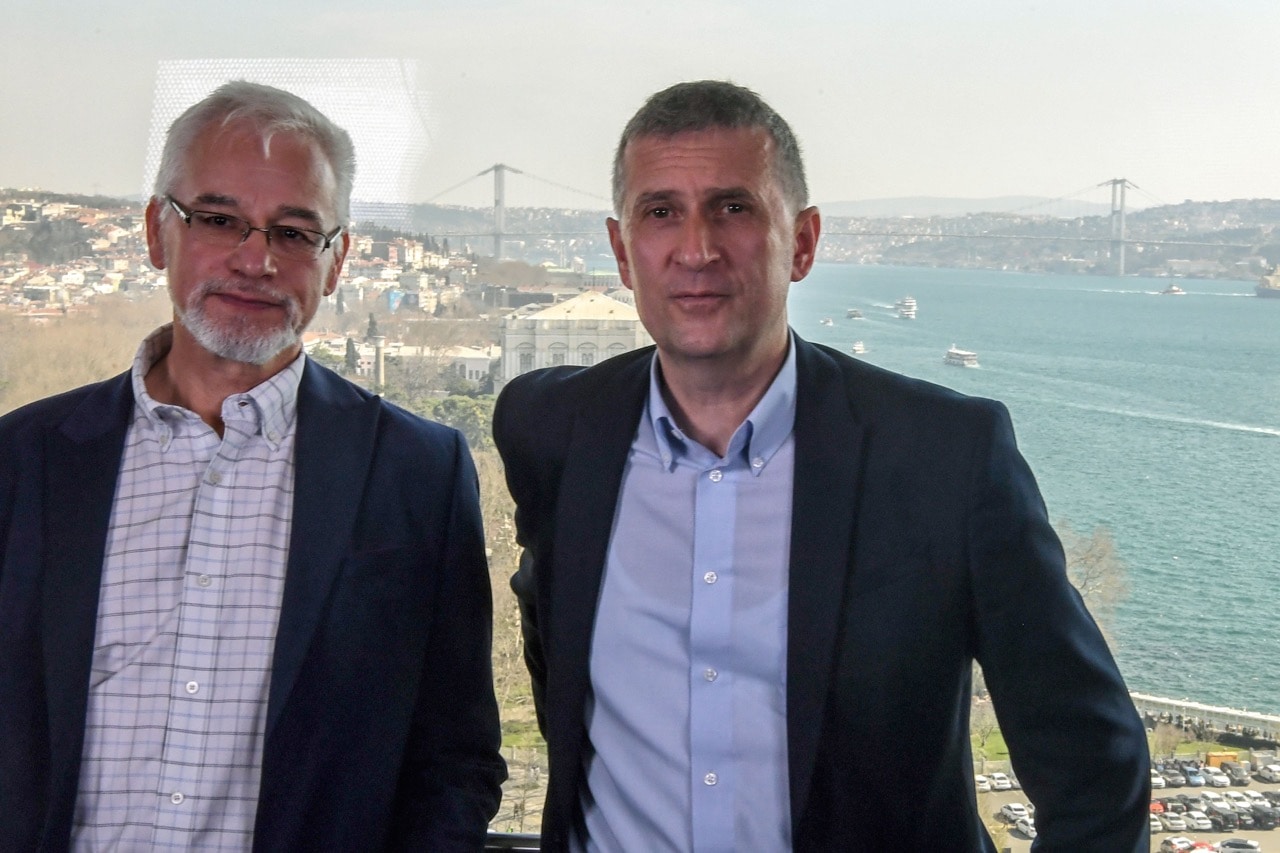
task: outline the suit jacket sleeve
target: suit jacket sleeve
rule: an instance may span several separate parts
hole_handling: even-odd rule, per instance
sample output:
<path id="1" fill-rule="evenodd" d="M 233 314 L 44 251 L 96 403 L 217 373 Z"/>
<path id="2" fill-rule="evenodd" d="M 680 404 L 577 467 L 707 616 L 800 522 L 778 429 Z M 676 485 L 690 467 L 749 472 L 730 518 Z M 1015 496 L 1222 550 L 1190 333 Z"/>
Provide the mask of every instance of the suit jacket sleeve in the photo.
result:
<path id="1" fill-rule="evenodd" d="M 987 452 L 974 455 L 972 512 L 968 521 L 971 578 L 976 610 L 976 652 L 1018 775 L 1037 810 L 1038 850 L 1148 851 L 1149 762 L 1145 732 L 1102 635 L 1066 574 L 1063 550 L 1051 526 L 1032 474 L 1016 447 L 1005 407 L 993 403 L 996 413 Z"/>

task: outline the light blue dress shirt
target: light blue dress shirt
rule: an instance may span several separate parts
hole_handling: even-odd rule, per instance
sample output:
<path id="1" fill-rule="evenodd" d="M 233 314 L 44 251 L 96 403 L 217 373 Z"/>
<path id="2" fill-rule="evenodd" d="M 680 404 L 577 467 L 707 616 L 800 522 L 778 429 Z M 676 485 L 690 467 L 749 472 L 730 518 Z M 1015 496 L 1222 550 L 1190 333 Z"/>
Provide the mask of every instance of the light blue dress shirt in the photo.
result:
<path id="1" fill-rule="evenodd" d="M 651 373 L 649 396 L 626 465 L 607 558 L 593 635 L 590 670 L 593 695 L 585 714 L 591 744 L 582 799 L 587 836 L 574 847 L 591 851 L 783 851 L 791 849 L 786 724 L 787 589 L 793 479 L 796 373 L 793 343 L 783 366 L 763 398 L 733 436 L 723 459 L 683 434 L 662 399 L 657 358 Z"/>

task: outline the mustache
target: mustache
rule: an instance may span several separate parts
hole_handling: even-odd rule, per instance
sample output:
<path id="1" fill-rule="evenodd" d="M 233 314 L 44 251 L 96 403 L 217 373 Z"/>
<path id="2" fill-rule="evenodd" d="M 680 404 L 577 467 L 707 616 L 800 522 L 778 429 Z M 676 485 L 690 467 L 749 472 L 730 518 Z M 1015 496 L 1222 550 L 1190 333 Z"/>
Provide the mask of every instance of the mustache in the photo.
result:
<path id="1" fill-rule="evenodd" d="M 300 308 L 298 301 L 292 294 L 260 282 L 233 281 L 226 279 L 209 279 L 199 283 L 188 296 L 188 304 L 202 302 L 210 296 L 216 294 L 225 294 L 240 297 L 254 298 L 283 305 L 291 314 Z"/>

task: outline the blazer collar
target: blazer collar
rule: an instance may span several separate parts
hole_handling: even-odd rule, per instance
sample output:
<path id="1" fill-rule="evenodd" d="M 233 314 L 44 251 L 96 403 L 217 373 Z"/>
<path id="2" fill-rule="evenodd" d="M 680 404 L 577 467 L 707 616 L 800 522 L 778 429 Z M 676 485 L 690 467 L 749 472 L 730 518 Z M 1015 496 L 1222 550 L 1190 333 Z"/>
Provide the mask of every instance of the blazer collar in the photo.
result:
<path id="1" fill-rule="evenodd" d="M 565 698 L 547 707 L 548 730 L 585 733 L 582 711 L 589 687 L 589 653 L 600 586 L 625 463 L 640 419 L 647 394 L 651 356 L 625 360 L 617 371 L 595 372 L 595 384 L 584 391 L 582 405 L 575 414 L 565 457 L 556 511 L 553 550 L 556 567 L 551 577 L 552 621 L 550 635 L 559 638 L 558 660 L 568 665 L 550 668 L 548 695 Z"/>
<path id="2" fill-rule="evenodd" d="M 804 813 L 822 731 L 845 592 L 853 568 L 851 564 L 865 435 L 851 401 L 849 381 L 832 355 L 797 338 L 798 377 L 788 614 L 787 708 L 792 825 Z"/>
<path id="3" fill-rule="evenodd" d="M 128 372 L 93 387 L 67 418 L 47 435 L 44 453 L 45 484 L 42 503 L 44 555 L 43 569 L 41 645 L 47 693 L 50 745 L 50 776 L 52 788 L 50 826 L 69 825 L 77 786 L 83 743 L 99 594 L 106 539 L 127 429 L 134 409 Z"/>
<path id="4" fill-rule="evenodd" d="M 269 739 L 302 666 L 308 648 L 325 612 L 326 602 L 352 538 L 366 480 L 374 457 L 381 404 L 380 398 L 360 392 L 342 378 L 307 359 L 298 393 L 298 420 L 295 448 L 294 506 L 284 592 L 272 666 L 266 735 Z"/>

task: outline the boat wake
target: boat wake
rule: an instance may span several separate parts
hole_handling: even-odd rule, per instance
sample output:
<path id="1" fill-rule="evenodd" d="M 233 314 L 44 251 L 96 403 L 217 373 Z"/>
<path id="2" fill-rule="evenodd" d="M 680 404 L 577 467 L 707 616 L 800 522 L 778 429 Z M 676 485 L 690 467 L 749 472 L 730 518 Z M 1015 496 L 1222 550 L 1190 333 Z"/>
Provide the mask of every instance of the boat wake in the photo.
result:
<path id="1" fill-rule="evenodd" d="M 1169 423 L 1208 428 L 1280 438 L 1280 428 L 1242 424 L 1151 412 L 1137 411 L 1128 409 L 1058 401 L 1066 407 L 1095 412 Z"/>

